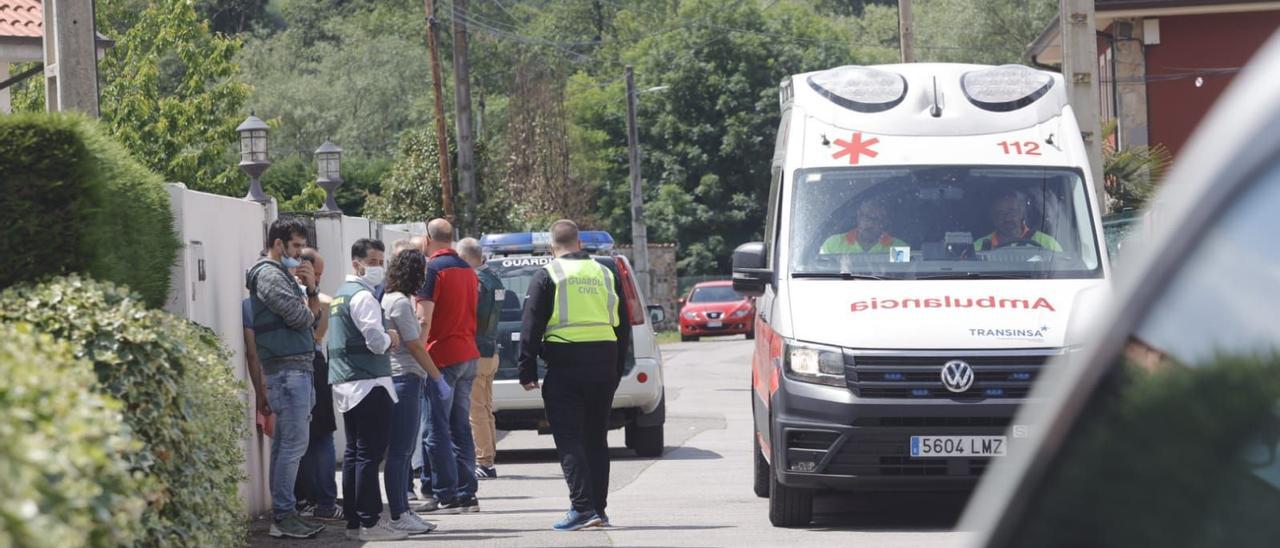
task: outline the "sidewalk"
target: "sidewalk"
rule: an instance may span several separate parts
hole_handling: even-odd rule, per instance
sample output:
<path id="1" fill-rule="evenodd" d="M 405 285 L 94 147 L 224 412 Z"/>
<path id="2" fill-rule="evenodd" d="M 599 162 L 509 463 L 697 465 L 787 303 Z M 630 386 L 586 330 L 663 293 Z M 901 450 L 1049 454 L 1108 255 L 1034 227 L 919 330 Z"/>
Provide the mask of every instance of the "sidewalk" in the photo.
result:
<path id="1" fill-rule="evenodd" d="M 439 525 L 436 532 L 402 542 L 378 544 L 390 547 L 418 545 L 425 542 L 442 541 L 477 546 L 604 546 L 613 544 L 604 530 L 597 529 L 566 533 L 551 530 L 551 524 L 560 519 L 568 507 L 567 490 L 550 436 L 539 436 L 532 432 L 512 432 L 499 441 L 499 479 L 481 481 L 479 493 L 481 510 L 479 514 L 443 515 L 422 514 L 424 518 Z M 344 539 L 344 522 L 325 522 L 328 528 L 315 540 L 274 539 L 268 536 L 269 522 L 259 518 L 251 524 L 250 545 L 257 547 L 320 547 L 357 546 L 361 543 Z M 632 482 L 657 461 L 635 457 L 633 452 L 624 448 L 623 431 L 617 430 L 610 433 L 613 461 L 610 492 L 616 492 Z M 724 427 L 717 421 L 669 417 L 666 434 L 667 447 L 677 446 L 695 435 L 708 429 Z M 636 523 L 620 508 L 610 516 L 617 525 L 607 530 L 610 534 L 624 530 L 626 522 Z"/>

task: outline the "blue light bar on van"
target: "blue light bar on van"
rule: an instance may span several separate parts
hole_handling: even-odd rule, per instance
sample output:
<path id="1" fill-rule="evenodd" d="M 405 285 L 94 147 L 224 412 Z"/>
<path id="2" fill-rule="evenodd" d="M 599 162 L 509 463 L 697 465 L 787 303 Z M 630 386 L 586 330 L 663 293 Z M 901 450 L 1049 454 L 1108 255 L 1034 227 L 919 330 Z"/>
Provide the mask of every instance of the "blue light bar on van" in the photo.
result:
<path id="1" fill-rule="evenodd" d="M 549 253 L 551 246 L 551 237 L 549 232 L 522 232 L 520 233 L 510 233 L 488 234 L 481 237 L 480 241 L 483 251 L 488 254 L 506 255 L 517 254 Z M 608 232 L 602 231 L 580 231 L 579 236 L 584 250 L 595 253 L 613 250 L 614 240 Z"/>

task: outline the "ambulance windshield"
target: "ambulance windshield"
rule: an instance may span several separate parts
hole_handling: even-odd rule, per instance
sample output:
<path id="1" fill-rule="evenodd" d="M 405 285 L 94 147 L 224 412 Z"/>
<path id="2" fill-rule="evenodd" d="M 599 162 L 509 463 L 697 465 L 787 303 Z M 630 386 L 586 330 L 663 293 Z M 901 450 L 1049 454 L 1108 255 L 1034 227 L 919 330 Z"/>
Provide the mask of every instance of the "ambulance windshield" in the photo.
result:
<path id="1" fill-rule="evenodd" d="M 832 277 L 886 279 L 1094 278 L 1103 275 L 1090 213 L 1088 191 L 1078 171 L 1067 168 L 1004 166 L 908 166 L 879 168 L 830 168 L 798 170 L 794 178 L 790 238 L 790 269 L 795 277 Z"/>

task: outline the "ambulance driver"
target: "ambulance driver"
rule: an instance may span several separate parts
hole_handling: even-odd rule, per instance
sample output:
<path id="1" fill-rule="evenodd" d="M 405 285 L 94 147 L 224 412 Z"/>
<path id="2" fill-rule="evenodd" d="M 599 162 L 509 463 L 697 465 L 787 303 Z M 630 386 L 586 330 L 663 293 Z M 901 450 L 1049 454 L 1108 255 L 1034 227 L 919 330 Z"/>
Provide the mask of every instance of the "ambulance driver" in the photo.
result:
<path id="1" fill-rule="evenodd" d="M 857 211 L 856 226 L 847 233 L 833 235 L 824 242 L 820 249 L 820 254 L 849 254 L 870 252 L 875 253 L 888 253 L 891 247 L 910 245 L 905 242 L 892 236 L 887 230 L 889 218 L 887 209 L 881 201 L 876 199 L 869 199 L 861 203 Z"/>

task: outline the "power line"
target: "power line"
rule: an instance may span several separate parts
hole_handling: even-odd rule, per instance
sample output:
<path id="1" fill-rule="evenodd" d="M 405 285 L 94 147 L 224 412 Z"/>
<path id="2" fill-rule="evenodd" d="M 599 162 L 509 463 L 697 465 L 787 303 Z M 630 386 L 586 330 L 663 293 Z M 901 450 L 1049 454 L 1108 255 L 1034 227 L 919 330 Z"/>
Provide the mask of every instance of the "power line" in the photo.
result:
<path id="1" fill-rule="evenodd" d="M 529 45 L 549 47 L 556 49 L 573 57 L 576 61 L 581 62 L 590 59 L 591 55 L 584 54 L 570 49 L 563 44 L 541 38 L 529 36 L 495 27 L 475 20 L 470 17 L 459 16 L 457 13 L 451 15 L 473 28 L 497 38 L 505 38 Z"/>

